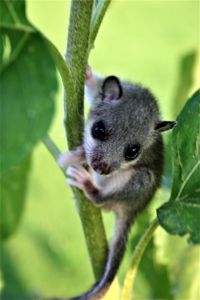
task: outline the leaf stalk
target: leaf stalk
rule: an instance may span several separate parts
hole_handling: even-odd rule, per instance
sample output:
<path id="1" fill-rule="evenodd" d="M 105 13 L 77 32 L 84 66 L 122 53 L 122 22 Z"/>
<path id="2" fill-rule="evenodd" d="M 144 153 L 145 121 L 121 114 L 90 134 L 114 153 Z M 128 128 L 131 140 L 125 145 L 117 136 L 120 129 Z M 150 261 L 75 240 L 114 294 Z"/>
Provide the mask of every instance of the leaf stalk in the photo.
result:
<path id="1" fill-rule="evenodd" d="M 144 252 L 150 241 L 153 235 L 159 224 L 157 218 L 155 218 L 149 226 L 141 238 L 136 246 L 135 250 L 133 254 L 132 261 L 129 269 L 126 275 L 121 295 L 121 300 L 128 300 L 132 298 L 132 291 L 137 271 L 138 267 Z"/>

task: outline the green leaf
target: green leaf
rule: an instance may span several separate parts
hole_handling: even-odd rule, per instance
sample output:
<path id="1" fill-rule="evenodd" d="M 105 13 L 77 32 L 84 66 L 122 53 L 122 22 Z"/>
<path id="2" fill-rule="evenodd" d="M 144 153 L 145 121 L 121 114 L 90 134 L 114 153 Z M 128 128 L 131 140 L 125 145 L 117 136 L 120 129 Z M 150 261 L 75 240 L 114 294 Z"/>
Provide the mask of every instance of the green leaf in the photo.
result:
<path id="1" fill-rule="evenodd" d="M 11 168 L 6 172 L 0 176 L 0 185 L 1 189 L 0 196 L 1 209 L 0 228 L 0 239 L 6 238 L 15 231 L 20 220 L 23 211 L 25 200 L 27 184 L 27 179 L 28 173 L 30 166 L 30 157 L 28 157 L 20 164 L 16 166 Z"/>
<path id="2" fill-rule="evenodd" d="M 173 117 L 176 117 L 185 104 L 187 100 L 190 91 L 194 83 L 195 68 L 197 64 L 197 50 L 195 49 L 189 52 L 188 52 L 182 56 L 181 55 L 180 61 L 178 67 L 178 76 L 172 103 L 172 113 Z M 169 139 L 168 141 L 167 139 L 167 144 L 165 156 L 165 179 L 164 183 L 168 188 L 170 184 L 171 175 L 172 171 L 172 161 L 171 149 L 172 147 L 171 143 L 171 139 Z"/>
<path id="3" fill-rule="evenodd" d="M 31 151 L 35 145 L 41 138 L 45 136 L 51 122 L 54 112 L 54 98 L 57 88 L 57 83 L 55 65 L 45 39 L 29 23 L 25 16 L 25 1 L 2 0 L 0 3 L 1 18 L 0 27 L 1 40 L 4 45 L 1 57 L 3 61 L 0 68 L 0 81 L 1 95 L 0 102 L 1 108 L 0 112 L 1 126 L 1 137 L 0 171 L 3 172 L 22 161 Z"/>
<path id="4" fill-rule="evenodd" d="M 189 92 L 191 89 L 193 85 L 194 81 L 194 74 L 195 68 L 197 61 L 197 50 L 193 50 L 183 56 L 180 61 L 178 71 L 178 80 L 176 88 L 175 95 L 173 101 L 173 109 L 172 111 L 175 117 L 179 113 L 186 101 L 188 97 Z"/>
<path id="5" fill-rule="evenodd" d="M 174 154 L 173 157 L 174 168 L 173 175 L 173 181 L 170 199 L 168 203 L 164 204 L 161 208 L 158 209 L 158 217 L 160 225 L 164 227 L 169 233 L 181 235 L 189 234 L 189 240 L 193 243 L 200 243 L 200 230 L 199 226 L 200 214 L 200 90 L 198 90 L 188 101 L 178 117 L 177 121 L 177 125 L 172 134 L 172 141 Z"/>
<path id="6" fill-rule="evenodd" d="M 0 35 L 0 64 L 2 64 L 3 55 L 4 49 L 4 41 L 3 36 Z"/>
<path id="7" fill-rule="evenodd" d="M 1 8 L 0 12 L 0 16 L 1 24 L 8 25 L 12 25 L 16 26 L 23 24 L 30 24 L 26 18 L 25 13 L 25 1 L 23 0 L 1 0 L 0 7 Z"/>

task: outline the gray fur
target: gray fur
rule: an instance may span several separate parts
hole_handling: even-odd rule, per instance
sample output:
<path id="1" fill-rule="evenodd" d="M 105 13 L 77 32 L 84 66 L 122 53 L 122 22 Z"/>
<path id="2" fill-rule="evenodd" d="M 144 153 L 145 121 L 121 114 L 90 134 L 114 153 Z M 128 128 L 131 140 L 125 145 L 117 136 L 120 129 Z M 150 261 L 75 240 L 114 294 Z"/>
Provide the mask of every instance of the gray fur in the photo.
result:
<path id="1" fill-rule="evenodd" d="M 160 131 L 155 129 L 160 120 L 158 108 L 155 98 L 149 90 L 138 85 L 125 81 L 121 81 L 119 89 L 115 87 L 113 81 L 105 85 L 111 90 L 101 91 L 105 80 L 92 74 L 92 82 L 86 83 L 88 96 L 93 98 L 92 107 L 85 125 L 84 140 L 83 148 L 85 152 L 85 158 L 88 165 L 91 169 L 92 176 L 88 174 L 83 170 L 79 169 L 81 175 L 85 172 L 85 176 L 74 175 L 77 171 L 72 168 L 67 173 L 77 181 L 69 181 L 70 184 L 80 187 L 91 201 L 104 209 L 113 211 L 116 215 L 116 226 L 114 238 L 108 256 L 103 275 L 90 291 L 81 296 L 73 299 L 86 300 L 101 299 L 111 284 L 116 274 L 123 256 L 130 226 L 134 221 L 136 215 L 144 209 L 152 198 L 156 190 L 160 185 L 163 169 L 163 143 Z M 106 140 L 102 141 L 91 137 L 91 132 L 93 124 L 98 121 L 103 121 L 108 133 Z M 125 161 L 124 155 L 126 146 L 140 143 L 141 149 L 139 156 L 135 159 L 131 161 Z M 109 175 L 100 174 L 99 170 L 101 166 L 102 162 L 109 166 Z M 118 98 L 115 93 L 122 88 L 122 95 Z M 97 165 L 96 173 L 93 169 L 94 161 Z"/>

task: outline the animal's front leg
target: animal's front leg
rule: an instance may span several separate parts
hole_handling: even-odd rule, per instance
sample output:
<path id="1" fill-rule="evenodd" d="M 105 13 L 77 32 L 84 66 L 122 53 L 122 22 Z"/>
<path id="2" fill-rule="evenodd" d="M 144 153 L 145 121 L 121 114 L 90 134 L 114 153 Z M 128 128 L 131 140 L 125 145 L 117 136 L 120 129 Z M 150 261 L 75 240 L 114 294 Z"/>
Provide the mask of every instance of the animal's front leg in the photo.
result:
<path id="1" fill-rule="evenodd" d="M 69 185 L 77 187 L 82 190 L 88 199 L 92 201 L 95 205 L 101 204 L 101 195 L 100 191 L 97 186 L 96 186 L 91 174 L 84 168 L 82 166 L 79 166 L 75 167 L 68 167 L 67 171 L 67 175 L 71 177 L 72 178 L 67 178 L 66 180 Z"/>

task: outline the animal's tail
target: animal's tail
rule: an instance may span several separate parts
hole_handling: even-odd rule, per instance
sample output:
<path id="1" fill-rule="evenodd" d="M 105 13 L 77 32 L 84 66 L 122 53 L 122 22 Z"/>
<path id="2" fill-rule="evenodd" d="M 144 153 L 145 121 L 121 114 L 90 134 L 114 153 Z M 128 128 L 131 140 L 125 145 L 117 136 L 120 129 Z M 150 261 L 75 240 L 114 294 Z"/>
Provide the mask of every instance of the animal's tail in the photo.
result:
<path id="1" fill-rule="evenodd" d="M 104 271 L 102 276 L 100 279 L 89 291 L 82 295 L 71 299 L 72 300 L 94 300 L 101 299 L 105 294 L 109 288 L 117 272 L 125 251 L 126 244 L 128 236 L 129 229 L 132 222 L 130 222 L 130 218 L 126 217 L 127 218 L 118 216 L 116 221 L 114 238 L 112 242 L 111 248 L 110 248 Z"/>

